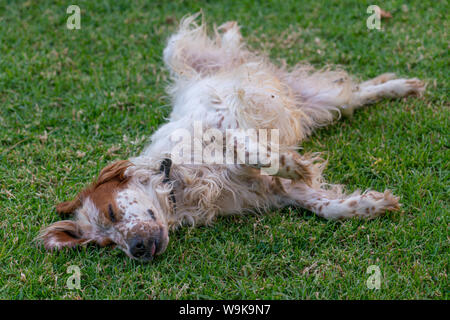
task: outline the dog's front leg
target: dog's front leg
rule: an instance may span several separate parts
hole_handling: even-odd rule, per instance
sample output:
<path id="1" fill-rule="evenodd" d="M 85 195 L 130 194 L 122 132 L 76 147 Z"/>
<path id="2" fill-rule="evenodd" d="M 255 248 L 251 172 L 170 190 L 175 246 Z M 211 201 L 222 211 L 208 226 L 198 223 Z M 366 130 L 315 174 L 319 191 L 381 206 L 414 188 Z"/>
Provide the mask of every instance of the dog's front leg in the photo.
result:
<path id="1" fill-rule="evenodd" d="M 287 151 L 274 156 L 279 159 L 279 163 L 278 170 L 271 175 L 277 176 L 282 178 L 294 180 L 294 181 L 301 180 L 307 184 L 307 185 L 311 185 L 312 179 L 316 176 L 316 172 L 320 169 L 317 168 L 321 165 L 322 158 L 308 155 L 301 155 L 294 151 Z"/>
<path id="2" fill-rule="evenodd" d="M 236 130 L 231 134 L 227 132 L 226 146 L 227 162 L 232 163 L 244 164 L 253 168 L 260 169 L 262 174 L 275 176 L 296 181 L 300 180 L 310 185 L 312 180 L 320 170 L 322 159 L 316 155 L 301 155 L 293 150 L 281 149 L 277 143 L 268 143 L 266 139 L 261 139 L 260 132 L 256 132 L 252 135 L 248 135 L 248 132 L 244 130 Z"/>

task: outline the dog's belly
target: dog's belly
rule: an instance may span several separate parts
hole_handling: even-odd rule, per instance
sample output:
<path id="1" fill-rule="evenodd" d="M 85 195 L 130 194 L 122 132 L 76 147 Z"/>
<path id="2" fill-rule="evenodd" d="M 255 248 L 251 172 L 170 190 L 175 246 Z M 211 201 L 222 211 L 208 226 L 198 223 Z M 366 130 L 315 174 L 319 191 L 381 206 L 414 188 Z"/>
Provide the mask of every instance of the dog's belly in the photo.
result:
<path id="1" fill-rule="evenodd" d="M 173 97 L 173 110 L 170 116 L 169 122 L 160 127 L 151 138 L 152 142 L 144 152 L 144 155 L 158 156 L 170 154 L 176 143 L 172 138 L 174 133 L 188 135 L 193 139 L 203 140 L 203 134 L 211 129 L 219 130 L 225 136 L 227 130 L 239 129 L 274 129 L 279 130 L 280 144 L 289 147 L 295 147 L 303 136 L 300 121 L 304 115 L 296 105 L 291 94 L 284 84 L 268 69 L 258 70 L 258 64 L 252 64 L 244 65 L 231 71 L 206 77 L 193 81 L 182 82 L 169 90 Z"/>
<path id="2" fill-rule="evenodd" d="M 166 156 L 170 154 L 179 142 L 181 136 L 189 140 L 193 146 L 194 139 L 203 140 L 204 134 L 212 129 L 219 130 L 224 136 L 227 129 L 235 129 L 239 127 L 239 124 L 234 113 L 227 100 L 232 99 L 232 91 L 226 92 L 225 88 L 221 87 L 221 80 L 211 77 L 182 87 L 178 89 L 173 109 L 168 122 L 160 127 L 151 137 L 152 142 L 144 151 L 142 155 L 156 157 Z M 219 97 L 219 89 L 222 90 Z"/>

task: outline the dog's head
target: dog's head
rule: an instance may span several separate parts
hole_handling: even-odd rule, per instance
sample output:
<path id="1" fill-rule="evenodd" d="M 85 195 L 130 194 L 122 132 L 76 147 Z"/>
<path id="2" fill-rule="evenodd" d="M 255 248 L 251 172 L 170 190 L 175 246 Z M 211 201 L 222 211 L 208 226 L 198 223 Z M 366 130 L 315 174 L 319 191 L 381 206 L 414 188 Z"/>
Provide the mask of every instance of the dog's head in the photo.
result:
<path id="1" fill-rule="evenodd" d="M 167 198 L 167 188 L 161 188 L 167 178 L 169 168 L 162 168 L 155 171 L 147 170 L 143 173 L 137 174 L 129 174 L 135 170 L 133 163 L 127 161 L 118 161 L 104 168 L 92 185 L 80 193 L 74 200 L 61 203 L 56 206 L 56 211 L 62 215 L 75 214 L 74 220 L 66 220 L 57 222 L 44 229 L 40 236 L 46 249 L 58 249 L 66 247 L 73 247 L 79 244 L 94 242 L 102 246 L 110 244 L 115 244 L 131 258 L 143 261 L 148 261 L 165 250 L 168 243 L 168 228 L 165 211 L 170 210 L 170 204 Z"/>

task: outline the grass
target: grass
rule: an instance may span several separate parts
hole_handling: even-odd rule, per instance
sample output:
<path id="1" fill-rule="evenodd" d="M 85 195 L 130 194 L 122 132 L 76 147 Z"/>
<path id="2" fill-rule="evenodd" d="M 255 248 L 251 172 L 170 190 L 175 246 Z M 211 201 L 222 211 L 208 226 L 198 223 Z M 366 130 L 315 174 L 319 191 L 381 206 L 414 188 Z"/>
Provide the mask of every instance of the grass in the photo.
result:
<path id="1" fill-rule="evenodd" d="M 383 1 L 382 8 L 393 13 L 393 19 L 382 22 L 382 31 L 368 30 L 366 25 L 368 1 L 329 0 L 301 1 L 270 1 L 260 4 L 245 0 L 234 3 L 213 1 L 54 1 L 0 1 L 0 299 L 187 299 L 219 298 L 224 299 L 449 299 L 449 239 L 448 233 L 449 215 L 449 108 L 448 1 L 407 1 Z M 33 242 L 41 227 L 58 220 L 54 207 L 57 202 L 73 198 L 109 162 L 137 155 L 170 111 L 164 91 L 167 78 L 161 59 L 166 38 L 175 30 L 177 21 L 186 14 L 198 12 L 202 8 L 208 23 L 238 20 L 251 46 L 289 64 L 305 60 L 319 67 L 328 63 L 341 65 L 352 74 L 365 79 L 387 71 L 428 81 L 428 88 L 424 98 L 382 102 L 358 112 L 353 118 L 319 131 L 303 147 L 309 151 L 326 151 L 330 160 L 326 174 L 329 181 L 346 184 L 349 190 L 370 188 L 378 190 L 391 189 L 402 199 L 402 211 L 371 221 L 328 222 L 302 210 L 287 209 L 258 216 L 220 218 L 213 227 L 185 228 L 173 233 L 166 253 L 151 264 L 141 264 L 130 260 L 118 250 L 92 247 L 48 253 Z M 81 30 L 68 30 L 66 8 L 73 2 L 81 7 Z M 366 287 L 369 265 L 378 265 L 382 274 L 381 289 L 372 291 Z M 70 264 L 81 268 L 81 289 L 69 290 L 66 284 Z"/>

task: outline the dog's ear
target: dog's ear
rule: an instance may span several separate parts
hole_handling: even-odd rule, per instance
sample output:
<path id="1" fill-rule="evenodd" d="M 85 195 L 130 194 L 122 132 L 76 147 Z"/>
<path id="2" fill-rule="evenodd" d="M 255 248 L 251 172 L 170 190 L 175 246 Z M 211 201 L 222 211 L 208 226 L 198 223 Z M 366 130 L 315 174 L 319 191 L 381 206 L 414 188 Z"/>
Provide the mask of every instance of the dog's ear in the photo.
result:
<path id="1" fill-rule="evenodd" d="M 127 168 L 131 166 L 132 165 L 129 161 L 125 160 L 121 160 L 111 164 L 106 167 L 101 171 L 97 180 L 95 184 L 97 186 L 99 185 L 115 179 L 119 180 L 121 182 L 126 180 L 125 172 Z"/>
<path id="2" fill-rule="evenodd" d="M 77 208 L 81 206 L 81 201 L 78 196 L 75 200 L 63 202 L 56 205 L 56 212 L 61 215 L 68 215 L 74 213 Z"/>
<path id="3" fill-rule="evenodd" d="M 81 229 L 76 221 L 68 220 L 59 221 L 51 225 L 42 231 L 39 237 L 43 242 L 44 247 L 48 250 L 59 249 L 66 247 L 70 247 L 70 248 L 83 243 L 87 241 L 83 236 Z"/>
<path id="4" fill-rule="evenodd" d="M 101 171 L 96 181 L 88 188 L 83 191 L 73 200 L 60 203 L 56 206 L 56 211 L 61 215 L 68 215 L 74 213 L 76 209 L 82 205 L 82 199 L 86 198 L 96 187 L 107 182 L 115 179 L 121 182 L 126 181 L 125 173 L 126 169 L 132 164 L 129 161 L 124 160 L 118 161 L 109 165 L 102 170 Z"/>

